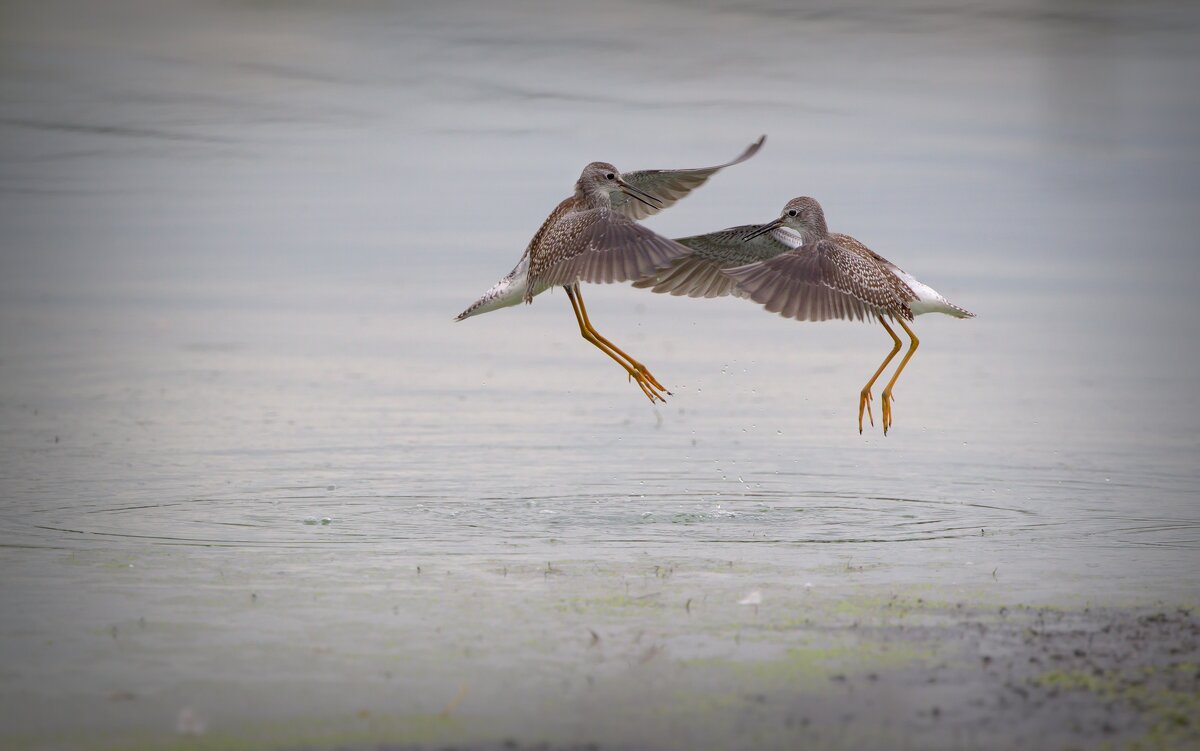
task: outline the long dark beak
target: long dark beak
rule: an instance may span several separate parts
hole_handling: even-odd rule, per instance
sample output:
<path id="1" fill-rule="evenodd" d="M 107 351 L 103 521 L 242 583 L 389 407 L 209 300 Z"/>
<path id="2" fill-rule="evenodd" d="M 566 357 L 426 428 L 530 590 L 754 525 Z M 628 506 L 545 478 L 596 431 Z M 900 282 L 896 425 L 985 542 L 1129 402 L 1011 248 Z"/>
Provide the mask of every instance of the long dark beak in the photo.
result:
<path id="1" fill-rule="evenodd" d="M 622 188 L 622 192 L 653 209 L 658 210 L 662 208 L 664 202 L 660 199 L 634 187 L 623 180 L 618 179 L 618 185 Z"/>
<path id="2" fill-rule="evenodd" d="M 762 235 L 770 231 L 779 227 L 783 224 L 783 218 L 779 217 L 774 221 L 764 225 L 743 237 L 743 241 L 747 241 L 754 238 Z"/>

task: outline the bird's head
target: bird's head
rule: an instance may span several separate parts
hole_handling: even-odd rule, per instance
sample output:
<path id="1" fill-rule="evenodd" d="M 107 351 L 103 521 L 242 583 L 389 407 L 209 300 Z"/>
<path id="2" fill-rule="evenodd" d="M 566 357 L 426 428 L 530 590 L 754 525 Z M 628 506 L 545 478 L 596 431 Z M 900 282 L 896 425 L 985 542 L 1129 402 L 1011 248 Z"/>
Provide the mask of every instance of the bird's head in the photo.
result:
<path id="1" fill-rule="evenodd" d="M 805 196 L 792 199 L 786 204 L 778 218 L 747 235 L 743 238 L 748 240 L 781 227 L 786 227 L 799 235 L 803 244 L 825 236 L 828 232 L 822 208 L 814 198 Z"/>
<path id="2" fill-rule="evenodd" d="M 604 162 L 592 162 L 584 168 L 576 184 L 576 196 L 586 201 L 603 205 L 611 205 L 613 194 L 622 193 L 656 210 L 662 207 L 662 201 L 651 195 L 634 187 L 625 181 L 618 170 L 611 164 Z"/>

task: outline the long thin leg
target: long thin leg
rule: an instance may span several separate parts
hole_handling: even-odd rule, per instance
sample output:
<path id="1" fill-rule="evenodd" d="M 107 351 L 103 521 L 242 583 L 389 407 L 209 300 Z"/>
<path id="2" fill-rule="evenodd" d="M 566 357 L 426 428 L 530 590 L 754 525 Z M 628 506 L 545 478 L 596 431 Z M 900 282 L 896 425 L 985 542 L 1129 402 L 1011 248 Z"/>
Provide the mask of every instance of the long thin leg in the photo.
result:
<path id="1" fill-rule="evenodd" d="M 645 366 L 619 348 L 596 330 L 590 322 L 582 297 L 581 291 L 576 286 L 575 291 L 584 323 L 592 334 L 614 352 L 625 358 L 632 367 L 639 372 L 660 391 L 670 394 Z"/>
<path id="2" fill-rule="evenodd" d="M 873 427 L 874 425 L 870 402 L 872 398 L 871 389 L 880 375 L 902 347 L 902 342 L 882 316 L 878 316 L 878 320 L 892 338 L 894 342 L 894 346 L 877 370 L 860 392 L 860 402 L 858 419 L 860 434 L 864 431 L 862 421 L 864 408 Z"/>
<path id="3" fill-rule="evenodd" d="M 581 306 L 581 301 L 577 299 L 578 290 L 571 286 L 566 286 L 566 290 L 580 327 L 581 335 L 624 368 L 631 378 L 635 380 L 643 392 L 652 402 L 656 400 L 665 401 L 661 394 L 656 392 L 652 384 L 648 383 L 645 377 L 628 362 L 610 348 L 592 333 Z"/>
<path id="4" fill-rule="evenodd" d="M 628 371 L 636 370 L 634 361 L 627 355 L 615 347 L 606 339 L 598 334 L 592 326 L 586 312 L 578 285 L 572 285 L 565 288 L 570 299 L 584 338 L 591 342 L 620 364 Z"/>
<path id="5" fill-rule="evenodd" d="M 911 340 L 911 346 L 906 353 L 900 364 L 882 393 L 881 400 L 883 415 L 883 427 L 885 436 L 892 423 L 891 403 L 893 387 L 901 373 L 917 349 L 920 343 L 916 335 L 905 323 L 902 319 L 896 319 L 899 324 L 909 336 Z"/>

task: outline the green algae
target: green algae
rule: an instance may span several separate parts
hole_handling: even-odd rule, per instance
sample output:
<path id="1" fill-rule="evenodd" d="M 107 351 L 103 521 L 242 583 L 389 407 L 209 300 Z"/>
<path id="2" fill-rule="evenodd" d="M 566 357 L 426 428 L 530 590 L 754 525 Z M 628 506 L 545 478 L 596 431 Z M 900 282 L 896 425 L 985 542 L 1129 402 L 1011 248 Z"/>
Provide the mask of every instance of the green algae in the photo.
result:
<path id="1" fill-rule="evenodd" d="M 931 656 L 930 652 L 905 646 L 868 642 L 860 642 L 852 645 L 821 647 L 794 647 L 787 649 L 784 655 L 777 659 L 747 664 L 743 668 L 750 677 L 767 682 L 808 683 L 829 679 L 836 675 L 848 673 L 862 673 L 879 669 L 893 669 Z"/>
<path id="2" fill-rule="evenodd" d="M 1144 666 L 1134 671 L 1100 670 L 1051 670 L 1031 679 L 1032 684 L 1043 688 L 1088 693 L 1105 703 L 1120 702 L 1137 710 L 1147 727 L 1141 735 L 1126 742 L 1123 747 L 1135 751 L 1144 751 L 1192 747 L 1200 747 L 1200 695 L 1196 691 L 1175 689 L 1172 685 L 1194 679 L 1200 666 L 1190 661 L 1163 666 Z"/>
<path id="3" fill-rule="evenodd" d="M 770 687 L 787 686 L 817 689 L 828 687 L 832 679 L 896 669 L 934 657 L 934 651 L 914 647 L 910 645 L 856 639 L 833 644 L 813 644 L 789 647 L 776 657 L 758 660 L 739 660 L 723 657 L 711 657 L 680 661 L 686 668 L 708 670 L 732 675 L 746 682 Z"/>

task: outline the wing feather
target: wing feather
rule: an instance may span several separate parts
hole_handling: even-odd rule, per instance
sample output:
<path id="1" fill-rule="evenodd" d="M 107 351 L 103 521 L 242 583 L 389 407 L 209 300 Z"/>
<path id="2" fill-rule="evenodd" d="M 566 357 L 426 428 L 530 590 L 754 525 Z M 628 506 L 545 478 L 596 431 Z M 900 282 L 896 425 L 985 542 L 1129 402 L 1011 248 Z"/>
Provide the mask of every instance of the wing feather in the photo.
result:
<path id="1" fill-rule="evenodd" d="M 532 288 L 534 283 L 546 286 L 563 286 L 579 282 L 604 283 L 620 282 L 647 277 L 670 266 L 674 261 L 690 252 L 687 247 L 661 236 L 618 213 L 604 207 L 564 214 L 545 234 L 531 253 L 529 276 Z"/>
<path id="2" fill-rule="evenodd" d="M 741 292 L 770 311 L 796 320 L 821 321 L 835 318 L 857 320 L 870 319 L 878 315 L 913 319 L 907 304 L 916 298 L 897 278 L 872 258 L 848 249 L 828 239 L 822 239 L 768 260 L 723 270 Z"/>
<path id="3" fill-rule="evenodd" d="M 678 260 L 668 269 L 635 281 L 634 287 L 677 296 L 702 297 L 718 297 L 737 293 L 732 280 L 722 274 L 721 270 L 772 258 L 788 250 L 790 246 L 781 243 L 769 234 L 746 241 L 745 236 L 758 229 L 762 225 L 743 225 L 701 235 L 680 238 L 675 241 L 692 249 L 692 254 Z"/>
<path id="4" fill-rule="evenodd" d="M 744 162 L 755 155 L 765 141 L 764 135 L 733 160 L 713 167 L 672 170 L 645 170 L 621 174 L 623 179 L 632 186 L 653 196 L 661 201 L 661 205 L 652 207 L 626 195 L 617 193 L 612 196 L 613 209 L 634 220 L 639 220 L 652 215 L 672 205 L 692 191 L 704 184 L 712 175 L 724 168 Z"/>

